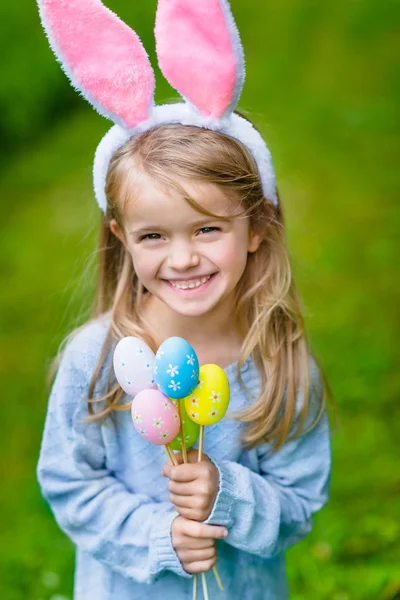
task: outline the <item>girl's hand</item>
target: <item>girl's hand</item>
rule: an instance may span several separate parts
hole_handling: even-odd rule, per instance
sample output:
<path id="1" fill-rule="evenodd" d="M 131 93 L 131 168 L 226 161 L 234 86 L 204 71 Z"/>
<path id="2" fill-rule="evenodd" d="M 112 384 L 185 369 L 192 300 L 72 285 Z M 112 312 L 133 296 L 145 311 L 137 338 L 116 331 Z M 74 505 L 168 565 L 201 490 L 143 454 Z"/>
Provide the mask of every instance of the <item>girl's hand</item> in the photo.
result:
<path id="1" fill-rule="evenodd" d="M 215 539 L 224 539 L 228 533 L 225 527 L 203 524 L 178 516 L 173 522 L 171 527 L 172 543 L 173 547 L 185 571 L 189 573 L 199 573 L 208 571 L 214 566 L 217 560 L 217 555 L 215 545 Z"/>
<path id="2" fill-rule="evenodd" d="M 188 453 L 188 463 L 175 466 L 168 463 L 162 468 L 162 474 L 170 479 L 168 486 L 170 493 L 170 500 L 175 506 L 177 510 L 183 517 L 196 521 L 203 521 L 209 517 L 212 511 L 219 488 L 219 474 L 218 470 L 207 455 L 203 454 L 203 458 L 201 462 L 197 462 L 198 452 L 193 450 Z M 176 455 L 179 463 L 181 463 L 182 459 L 181 455 Z"/>

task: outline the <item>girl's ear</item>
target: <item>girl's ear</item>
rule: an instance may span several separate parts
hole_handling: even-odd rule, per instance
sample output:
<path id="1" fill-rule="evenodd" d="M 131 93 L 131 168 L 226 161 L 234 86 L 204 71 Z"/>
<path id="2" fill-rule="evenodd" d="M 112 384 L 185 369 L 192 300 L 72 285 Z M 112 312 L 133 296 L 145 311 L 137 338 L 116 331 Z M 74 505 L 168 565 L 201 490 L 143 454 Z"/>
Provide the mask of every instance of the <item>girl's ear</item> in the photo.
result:
<path id="1" fill-rule="evenodd" d="M 262 235 L 261 235 L 250 229 L 249 234 L 248 248 L 248 252 L 253 253 L 257 251 L 262 241 Z"/>
<path id="2" fill-rule="evenodd" d="M 116 220 L 112 219 L 110 222 L 110 229 L 113 234 L 119 239 L 126 249 L 126 244 L 124 232 L 121 230 Z"/>

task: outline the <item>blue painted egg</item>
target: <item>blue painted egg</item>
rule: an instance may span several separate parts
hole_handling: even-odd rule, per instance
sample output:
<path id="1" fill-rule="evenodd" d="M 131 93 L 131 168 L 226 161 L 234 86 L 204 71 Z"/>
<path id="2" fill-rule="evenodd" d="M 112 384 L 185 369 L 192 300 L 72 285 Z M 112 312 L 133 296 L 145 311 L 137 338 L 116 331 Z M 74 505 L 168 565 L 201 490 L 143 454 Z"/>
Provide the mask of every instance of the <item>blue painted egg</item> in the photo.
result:
<path id="1" fill-rule="evenodd" d="M 164 341 L 160 346 L 157 352 L 154 364 L 154 375 L 158 386 L 162 393 L 172 398 L 182 398 L 187 396 L 197 386 L 199 375 L 199 362 L 196 353 L 190 344 L 182 338 L 178 337 L 171 337 Z"/>

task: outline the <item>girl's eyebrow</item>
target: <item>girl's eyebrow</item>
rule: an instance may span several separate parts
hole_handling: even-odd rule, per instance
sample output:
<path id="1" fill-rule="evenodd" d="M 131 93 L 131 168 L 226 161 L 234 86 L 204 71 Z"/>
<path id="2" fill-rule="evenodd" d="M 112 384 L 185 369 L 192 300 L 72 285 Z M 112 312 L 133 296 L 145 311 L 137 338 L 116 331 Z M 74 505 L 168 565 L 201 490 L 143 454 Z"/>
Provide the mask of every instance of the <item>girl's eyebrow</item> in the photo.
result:
<path id="1" fill-rule="evenodd" d="M 198 227 L 206 224 L 212 222 L 221 221 L 226 222 L 230 220 L 229 217 L 221 217 L 214 218 L 216 217 L 210 217 L 191 223 L 190 226 L 194 227 Z M 130 235 L 136 234 L 151 230 L 163 230 L 164 226 L 151 224 L 152 225 L 144 225 L 137 229 L 130 230 Z"/>
<path id="2" fill-rule="evenodd" d="M 164 229 L 160 226 L 156 225 L 152 225 L 150 226 L 146 226 L 139 229 L 135 229 L 131 231 L 130 230 L 130 235 L 145 232 L 143 231 L 156 230 Z"/>

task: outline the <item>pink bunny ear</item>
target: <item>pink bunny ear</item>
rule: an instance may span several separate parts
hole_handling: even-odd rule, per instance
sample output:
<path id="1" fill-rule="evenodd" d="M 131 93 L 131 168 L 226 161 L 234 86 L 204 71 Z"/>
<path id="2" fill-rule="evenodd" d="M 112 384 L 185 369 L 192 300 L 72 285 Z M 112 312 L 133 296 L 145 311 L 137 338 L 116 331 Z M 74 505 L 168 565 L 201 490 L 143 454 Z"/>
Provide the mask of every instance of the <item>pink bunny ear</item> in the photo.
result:
<path id="1" fill-rule="evenodd" d="M 161 70 L 171 85 L 200 110 L 203 115 L 218 118 L 233 111 L 241 94 L 244 80 L 244 57 L 239 35 L 227 0 L 159 0 L 155 28 L 157 53 Z"/>
<path id="2" fill-rule="evenodd" d="M 125 127 L 132 128 L 142 121 L 147 119 L 153 102 L 155 83 L 154 74 L 147 55 L 137 34 L 132 30 L 98 0 L 37 0 L 41 18 L 52 48 L 72 83 L 97 110 L 100 114 Z"/>

